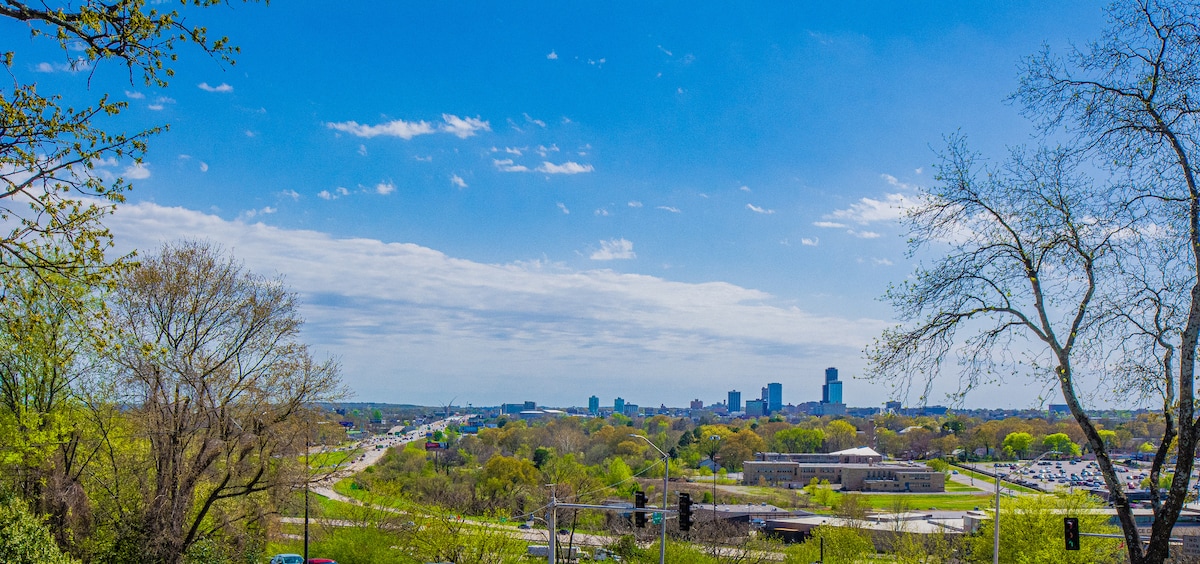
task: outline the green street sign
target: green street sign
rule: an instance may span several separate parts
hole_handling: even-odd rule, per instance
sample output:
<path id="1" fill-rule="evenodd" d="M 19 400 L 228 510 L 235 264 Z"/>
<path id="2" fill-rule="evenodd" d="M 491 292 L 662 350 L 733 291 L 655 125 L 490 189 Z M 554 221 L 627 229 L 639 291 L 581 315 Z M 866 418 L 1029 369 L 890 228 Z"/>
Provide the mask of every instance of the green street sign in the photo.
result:
<path id="1" fill-rule="evenodd" d="M 663 518 L 662 513 L 656 512 L 652 514 L 652 524 L 658 525 L 662 523 Z"/>

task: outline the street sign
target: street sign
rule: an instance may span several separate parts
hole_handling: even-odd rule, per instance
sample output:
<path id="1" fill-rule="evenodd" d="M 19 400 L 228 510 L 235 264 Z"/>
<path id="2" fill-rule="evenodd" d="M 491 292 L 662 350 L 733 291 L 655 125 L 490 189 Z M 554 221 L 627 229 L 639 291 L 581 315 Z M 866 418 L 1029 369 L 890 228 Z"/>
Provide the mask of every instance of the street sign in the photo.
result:
<path id="1" fill-rule="evenodd" d="M 659 526 L 662 522 L 663 517 L 662 513 L 658 512 L 654 512 L 652 515 L 652 523 Z"/>

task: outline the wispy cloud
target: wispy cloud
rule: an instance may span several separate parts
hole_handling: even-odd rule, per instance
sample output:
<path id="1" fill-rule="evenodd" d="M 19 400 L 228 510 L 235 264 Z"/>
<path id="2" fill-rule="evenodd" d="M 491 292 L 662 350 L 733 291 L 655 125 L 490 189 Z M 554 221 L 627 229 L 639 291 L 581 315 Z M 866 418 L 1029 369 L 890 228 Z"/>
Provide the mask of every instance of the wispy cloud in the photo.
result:
<path id="1" fill-rule="evenodd" d="M 91 63 L 86 59 L 82 57 L 78 57 L 63 63 L 59 63 L 41 62 L 34 66 L 33 71 L 41 73 L 55 73 L 59 72 L 76 73 L 86 71 L 91 69 Z"/>
<path id="2" fill-rule="evenodd" d="M 274 214 L 277 210 L 275 208 L 267 206 L 260 209 L 253 209 L 244 211 L 240 216 L 243 219 L 252 219 L 261 215 L 267 215 Z"/>
<path id="3" fill-rule="evenodd" d="M 570 211 L 567 206 L 563 203 L 558 201 L 557 205 L 558 209 L 565 215 L 569 215 Z"/>
<path id="4" fill-rule="evenodd" d="M 580 164 L 573 161 L 568 161 L 561 164 L 556 164 L 549 162 L 544 162 L 535 170 L 548 174 L 571 174 L 588 173 L 594 170 L 592 164 Z"/>
<path id="5" fill-rule="evenodd" d="M 744 185 L 739 188 L 740 192 L 741 191 L 749 193 L 751 190 L 748 186 Z"/>
<path id="6" fill-rule="evenodd" d="M 678 208 L 670 206 L 657 206 L 656 209 L 666 211 L 672 213 L 681 213 L 681 210 Z"/>
<path id="7" fill-rule="evenodd" d="M 882 199 L 868 198 L 864 197 L 846 209 L 835 211 L 827 215 L 824 219 L 848 221 L 864 225 L 877 222 L 893 222 L 902 219 L 907 210 L 916 205 L 914 197 L 903 192 L 885 194 Z M 918 188 L 900 181 L 893 176 L 883 173 L 880 177 L 891 186 L 910 193 Z"/>
<path id="8" fill-rule="evenodd" d="M 481 131 L 491 131 L 490 126 L 488 122 L 478 118 L 463 118 L 449 114 L 442 114 L 443 123 L 439 124 L 425 121 L 416 121 L 394 120 L 375 125 L 361 124 L 355 121 L 325 123 L 328 128 L 358 137 L 369 138 L 380 136 L 398 137 L 407 140 L 417 136 L 431 134 L 437 132 L 448 133 L 464 139 L 472 136 Z"/>
<path id="9" fill-rule="evenodd" d="M 322 190 L 316 196 L 324 200 L 335 200 L 349 195 L 350 191 L 344 187 L 338 187 L 333 190 L 334 191 Z"/>
<path id="10" fill-rule="evenodd" d="M 633 243 L 623 238 L 620 239 L 600 240 L 600 249 L 593 252 L 590 256 L 590 260 L 606 261 L 635 259 L 636 255 L 633 250 Z"/>
<path id="11" fill-rule="evenodd" d="M 639 208 L 643 207 L 643 203 L 639 201 L 630 201 L 627 205 L 632 208 Z"/>
<path id="12" fill-rule="evenodd" d="M 125 90 L 125 95 L 131 99 L 144 99 L 145 95 L 141 92 Z"/>
<path id="13" fill-rule="evenodd" d="M 222 83 L 216 86 L 210 86 L 207 82 L 203 82 L 198 85 L 198 88 L 208 92 L 225 93 L 233 92 L 234 88 L 230 85 L 226 83 Z"/>
<path id="14" fill-rule="evenodd" d="M 394 184 L 390 181 L 385 181 L 377 184 L 374 188 L 374 193 L 381 195 L 389 195 L 394 192 L 396 188 Z"/>
<path id="15" fill-rule="evenodd" d="M 844 228 L 849 227 L 845 224 L 836 222 L 824 221 L 818 221 L 813 223 L 814 226 L 824 228 Z"/>
<path id="16" fill-rule="evenodd" d="M 557 60 L 559 57 L 556 52 L 553 49 L 548 55 L 547 53 L 546 58 L 549 60 Z"/>
<path id="17" fill-rule="evenodd" d="M 873 265 L 880 266 L 890 266 L 894 265 L 893 261 L 885 258 L 872 258 L 871 261 Z"/>
<path id="18" fill-rule="evenodd" d="M 451 184 L 456 186 L 460 188 L 467 188 L 468 185 L 463 178 L 456 174 L 452 174 L 450 178 Z"/>
<path id="19" fill-rule="evenodd" d="M 607 209 L 603 208 L 599 208 L 595 210 L 594 215 L 602 217 L 606 217 L 610 215 L 610 213 Z"/>
<path id="20" fill-rule="evenodd" d="M 279 196 L 292 199 L 293 200 L 299 200 L 301 196 L 298 192 L 294 190 L 288 189 L 289 190 L 284 190 L 278 193 Z"/>
<path id="21" fill-rule="evenodd" d="M 770 214 L 774 214 L 775 210 L 771 209 L 767 209 L 747 203 L 746 207 L 747 209 L 756 213 L 769 215 Z"/>
<path id="22" fill-rule="evenodd" d="M 864 239 L 871 239 L 880 238 L 882 235 L 876 232 L 868 231 L 849 230 L 848 233 L 856 237 Z"/>
<path id="23" fill-rule="evenodd" d="M 801 359 L 855 373 L 861 366 L 861 350 L 890 323 L 879 319 L 849 319 L 813 313 L 761 291 L 722 282 L 686 283 L 643 274 L 624 274 L 605 268 L 579 270 L 541 259 L 494 265 L 456 257 L 416 244 L 380 241 L 361 237 L 339 239 L 318 231 L 286 229 L 145 202 L 122 206 L 106 221 L 123 253 L 136 248 L 150 254 L 164 241 L 198 237 L 229 248 L 254 272 L 280 275 L 299 296 L 305 338 L 316 355 L 342 358 L 344 380 L 362 399 L 433 404 L 449 389 L 470 390 L 460 401 L 491 405 L 513 393 L 512 382 L 519 377 L 525 389 L 545 390 L 538 402 L 569 404 L 580 401 L 577 388 L 561 386 L 563 373 L 643 374 L 647 377 L 613 382 L 600 377 L 585 395 L 663 398 L 666 403 L 686 402 L 695 389 L 727 390 L 729 373 L 786 373 Z M 404 395 L 397 391 L 395 367 L 404 366 Z"/>
<path id="24" fill-rule="evenodd" d="M 209 166 L 206 162 L 200 161 L 199 164 L 199 168 L 201 172 L 206 172 L 209 170 Z"/>
<path id="25" fill-rule="evenodd" d="M 527 113 L 524 113 L 523 115 L 527 123 L 531 123 L 532 124 L 537 125 L 542 128 L 546 128 L 547 124 L 542 120 L 536 119 L 532 117 Z"/>
<path id="26" fill-rule="evenodd" d="M 494 159 L 493 162 L 494 166 L 498 169 L 505 172 L 527 172 L 531 169 L 523 165 L 514 164 L 513 159 Z"/>
<path id="27" fill-rule="evenodd" d="M 819 238 L 815 237 L 810 238 L 802 238 L 800 243 L 804 246 L 814 246 L 814 247 L 819 245 Z"/>

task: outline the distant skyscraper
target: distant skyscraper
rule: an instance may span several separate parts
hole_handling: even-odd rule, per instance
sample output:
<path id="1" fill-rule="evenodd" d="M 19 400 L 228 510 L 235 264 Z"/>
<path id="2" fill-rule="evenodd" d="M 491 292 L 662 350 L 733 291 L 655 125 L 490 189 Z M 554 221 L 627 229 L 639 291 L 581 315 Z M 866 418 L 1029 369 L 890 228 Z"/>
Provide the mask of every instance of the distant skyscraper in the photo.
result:
<path id="1" fill-rule="evenodd" d="M 699 410 L 703 409 L 703 400 L 695 399 L 690 402 L 690 409 L 695 410 Z"/>
<path id="2" fill-rule="evenodd" d="M 766 402 L 759 400 L 747 400 L 745 407 L 745 414 L 750 417 L 755 417 L 767 415 L 766 410 Z"/>
<path id="3" fill-rule="evenodd" d="M 589 397 L 588 402 L 588 410 L 590 414 L 595 415 L 599 414 L 599 398 L 594 395 Z"/>
<path id="4" fill-rule="evenodd" d="M 781 411 L 783 406 L 782 401 L 782 385 L 779 383 L 769 383 L 767 387 L 767 403 L 768 413 L 773 413 Z"/>
<path id="5" fill-rule="evenodd" d="M 766 387 L 762 387 L 761 389 L 761 393 L 760 398 L 764 403 L 768 401 L 768 388 Z"/>
<path id="6" fill-rule="evenodd" d="M 823 386 L 822 391 L 822 404 L 843 404 L 842 391 L 842 383 L 838 379 L 838 372 L 835 367 L 826 368 L 825 377 L 826 382 Z"/>
<path id="7" fill-rule="evenodd" d="M 742 411 L 741 398 L 741 393 L 736 390 L 728 392 L 727 409 L 729 413 Z"/>
<path id="8" fill-rule="evenodd" d="M 625 401 L 622 397 L 617 397 L 614 401 L 614 413 L 624 414 L 625 409 Z"/>
<path id="9" fill-rule="evenodd" d="M 888 401 L 885 405 L 885 411 L 898 414 L 902 408 L 902 403 L 899 401 Z"/>

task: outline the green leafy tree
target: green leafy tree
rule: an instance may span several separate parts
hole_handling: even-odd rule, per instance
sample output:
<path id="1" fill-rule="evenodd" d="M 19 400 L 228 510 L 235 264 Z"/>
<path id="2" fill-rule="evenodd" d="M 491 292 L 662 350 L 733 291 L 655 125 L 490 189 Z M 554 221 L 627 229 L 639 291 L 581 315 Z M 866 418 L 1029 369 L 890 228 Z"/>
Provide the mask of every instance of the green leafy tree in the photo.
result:
<path id="1" fill-rule="evenodd" d="M 1069 436 L 1064 433 L 1054 433 L 1043 438 L 1042 445 L 1047 451 L 1055 451 L 1064 455 L 1073 456 L 1081 454 L 1079 446 L 1071 440 Z"/>
<path id="2" fill-rule="evenodd" d="M 1096 537 L 1083 537 L 1079 551 L 1066 551 L 1063 539 L 1063 516 L 1073 516 L 1079 519 L 1080 531 L 1084 533 L 1113 534 L 1120 530 L 1108 523 L 1109 517 L 1102 512 L 1104 505 L 1083 491 L 1070 494 L 1019 496 L 1001 506 L 1000 562 L 1051 562 L 1067 564 L 1096 564 L 1123 562 L 1121 540 Z M 989 521 L 972 540 L 973 562 L 991 562 L 993 532 Z"/>
<path id="3" fill-rule="evenodd" d="M 9 496 L 0 496 L 0 526 L 0 561 L 9 564 L 72 564 L 77 561 L 62 553 L 45 523 L 31 512 L 23 500 Z"/>
<path id="4" fill-rule="evenodd" d="M 1022 458 L 1027 454 L 1033 442 L 1033 438 L 1031 434 L 1023 432 L 1016 432 L 1007 434 L 1002 443 L 1002 448 L 1009 452 L 1013 453 L 1017 458 Z"/>
<path id="5" fill-rule="evenodd" d="M 834 420 L 827 425 L 824 432 L 826 439 L 826 445 L 830 451 L 836 451 L 854 447 L 858 442 L 857 434 L 858 430 L 851 424 L 843 420 Z"/>
<path id="6" fill-rule="evenodd" d="M 773 448 L 780 452 L 797 453 L 809 453 L 818 452 L 825 441 L 825 433 L 819 429 L 807 429 L 799 427 L 777 431 L 772 440 Z"/>
<path id="7" fill-rule="evenodd" d="M 88 275 L 88 265 L 102 263 L 104 249 L 110 246 L 111 235 L 103 228 L 102 220 L 124 197 L 128 184 L 111 173 L 97 170 L 112 160 L 140 163 L 146 149 L 146 139 L 161 129 L 155 128 L 131 134 L 113 132 L 104 127 L 127 107 L 103 93 L 83 107 L 65 102 L 62 95 L 39 89 L 35 61 L 14 51 L 0 52 L 0 61 L 12 83 L 0 92 L 0 214 L 9 220 L 0 241 L 4 265 L 50 270 L 66 276 Z M 20 22 L 29 33 L 28 41 L 60 47 L 64 69 L 96 72 L 106 62 L 123 66 L 130 76 L 153 88 L 163 88 L 172 74 L 178 46 L 191 43 L 218 60 L 230 64 L 237 49 L 225 38 L 210 38 L 205 28 L 189 25 L 178 10 L 163 11 L 145 0 L 85 0 L 78 2 L 33 2 L 9 0 L 0 5 L 0 17 Z M 217 0 L 196 0 L 187 3 L 206 7 L 224 3 Z"/>

